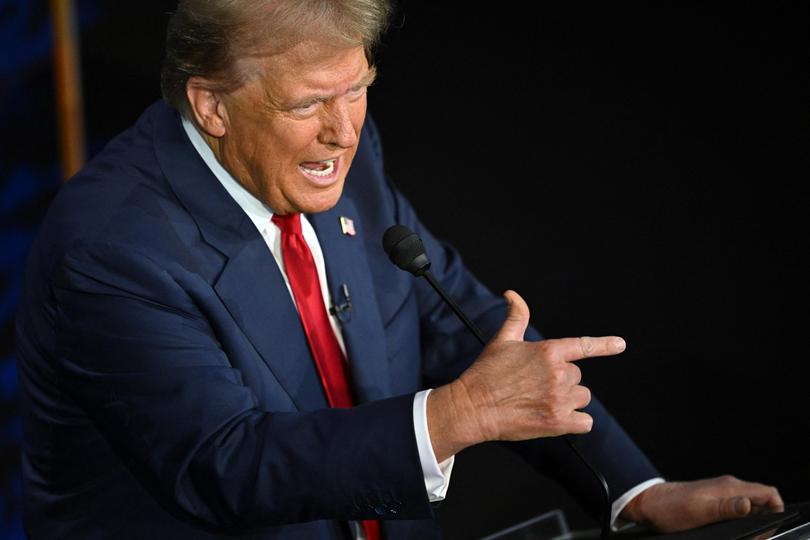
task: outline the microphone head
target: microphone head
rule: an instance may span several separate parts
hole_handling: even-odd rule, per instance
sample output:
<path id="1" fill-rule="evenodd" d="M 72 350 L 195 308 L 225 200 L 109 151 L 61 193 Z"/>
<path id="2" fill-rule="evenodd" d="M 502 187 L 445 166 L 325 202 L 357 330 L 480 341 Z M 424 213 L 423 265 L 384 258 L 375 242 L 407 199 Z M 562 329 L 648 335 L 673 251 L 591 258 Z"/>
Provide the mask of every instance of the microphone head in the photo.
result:
<path id="1" fill-rule="evenodd" d="M 418 277 L 422 276 L 430 267 L 430 263 L 421 240 L 414 232 L 404 226 L 397 224 L 388 228 L 383 235 L 383 247 L 392 262 L 401 269 L 409 272 Z"/>

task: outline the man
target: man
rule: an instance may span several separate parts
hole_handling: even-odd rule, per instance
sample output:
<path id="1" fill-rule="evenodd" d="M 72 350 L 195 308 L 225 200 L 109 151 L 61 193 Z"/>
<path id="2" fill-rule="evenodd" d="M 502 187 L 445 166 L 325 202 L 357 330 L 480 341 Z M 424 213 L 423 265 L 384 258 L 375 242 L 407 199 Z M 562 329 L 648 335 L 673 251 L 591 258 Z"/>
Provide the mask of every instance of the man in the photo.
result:
<path id="1" fill-rule="evenodd" d="M 543 340 L 530 326 L 527 304 L 513 291 L 498 299 L 466 271 L 456 251 L 431 236 L 402 195 L 385 180 L 380 140 L 366 113 L 366 91 L 375 76 L 370 54 L 385 24 L 389 6 L 379 1 L 187 1 L 181 2 L 169 28 L 163 86 L 166 102 L 154 105 L 67 184 L 53 203 L 32 252 L 18 318 L 18 353 L 24 402 L 25 527 L 32 538 L 437 538 L 431 503 L 444 499 L 456 452 L 489 439 L 510 441 L 545 473 L 556 477 L 595 515 L 603 509 L 591 475 L 555 435 L 590 433 L 577 441 L 584 455 L 605 476 L 613 492 L 612 517 L 672 531 L 783 506 L 776 489 L 727 477 L 686 483 L 666 482 L 581 382 L 575 359 L 621 353 L 625 343 L 618 337 Z M 391 265 L 379 244 L 384 230 L 399 222 L 421 236 L 437 278 L 490 339 L 484 351 L 429 287 Z"/>

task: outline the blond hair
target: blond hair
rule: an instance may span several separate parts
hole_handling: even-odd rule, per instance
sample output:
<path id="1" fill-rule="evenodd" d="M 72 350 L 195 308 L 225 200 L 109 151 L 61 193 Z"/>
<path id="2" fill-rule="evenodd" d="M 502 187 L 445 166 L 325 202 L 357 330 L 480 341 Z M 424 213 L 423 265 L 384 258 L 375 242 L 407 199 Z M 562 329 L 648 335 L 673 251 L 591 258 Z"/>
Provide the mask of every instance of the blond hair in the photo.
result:
<path id="1" fill-rule="evenodd" d="M 228 91 L 239 87 L 251 75 L 240 60 L 260 51 L 275 50 L 279 52 L 306 39 L 315 39 L 344 47 L 363 46 L 370 64 L 373 64 L 373 52 L 385 29 L 392 8 L 388 0 L 180 0 L 177 9 L 169 21 L 166 40 L 166 50 L 161 76 L 161 89 L 165 100 L 187 116 L 190 109 L 186 94 L 186 85 L 189 78 L 199 76 L 209 80 L 215 91 Z"/>

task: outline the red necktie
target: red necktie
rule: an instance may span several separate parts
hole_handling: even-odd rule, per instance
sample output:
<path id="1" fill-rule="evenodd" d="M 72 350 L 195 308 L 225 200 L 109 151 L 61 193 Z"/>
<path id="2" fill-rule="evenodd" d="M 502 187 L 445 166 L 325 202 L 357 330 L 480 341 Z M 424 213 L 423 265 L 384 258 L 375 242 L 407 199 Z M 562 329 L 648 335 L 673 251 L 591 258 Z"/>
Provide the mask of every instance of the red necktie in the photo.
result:
<path id="1" fill-rule="evenodd" d="M 274 214 L 272 220 L 282 232 L 281 240 L 282 256 L 292 291 L 312 355 L 330 407 L 352 407 L 353 401 L 349 386 L 349 378 L 346 363 L 328 317 L 314 260 L 302 233 L 299 213 L 283 215 Z M 362 524 L 368 540 L 377 540 L 381 538 L 379 522 L 375 520 L 364 520 Z"/>

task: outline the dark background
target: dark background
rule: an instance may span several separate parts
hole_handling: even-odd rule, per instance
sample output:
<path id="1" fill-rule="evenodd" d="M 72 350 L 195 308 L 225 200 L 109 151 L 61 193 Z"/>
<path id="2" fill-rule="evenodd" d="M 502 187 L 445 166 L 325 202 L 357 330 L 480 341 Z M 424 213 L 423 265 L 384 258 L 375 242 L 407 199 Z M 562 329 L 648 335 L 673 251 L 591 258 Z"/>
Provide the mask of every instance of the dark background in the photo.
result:
<path id="1" fill-rule="evenodd" d="M 530 302 L 533 323 L 548 337 L 617 334 L 628 339 L 624 355 L 580 362 L 586 381 L 669 479 L 684 480 L 729 473 L 778 486 L 787 502 L 810 499 L 808 376 L 808 210 L 806 152 L 808 141 L 808 5 L 769 3 L 747 8 L 665 4 L 585 8 L 581 6 L 545 7 L 520 1 L 491 4 L 402 1 L 379 54 L 379 79 L 370 92 L 369 107 L 383 134 L 389 172 L 435 233 L 459 247 L 470 268 L 496 292 L 514 288 Z M 58 178 L 47 6 L 12 1 L 0 11 L 7 59 L 1 60 L 2 190 L 3 347 L 0 380 L 3 399 L 3 517 L 10 535 L 19 535 L 18 425 L 10 327 L 22 260 Z M 175 2 L 117 3 L 79 1 L 88 146 L 93 154 L 159 96 L 158 77 L 165 25 Z M 592 526 L 565 494 L 497 445 L 486 445 L 461 452 L 439 518 L 450 538 L 475 538 L 554 508 L 563 508 L 571 526 Z"/>

